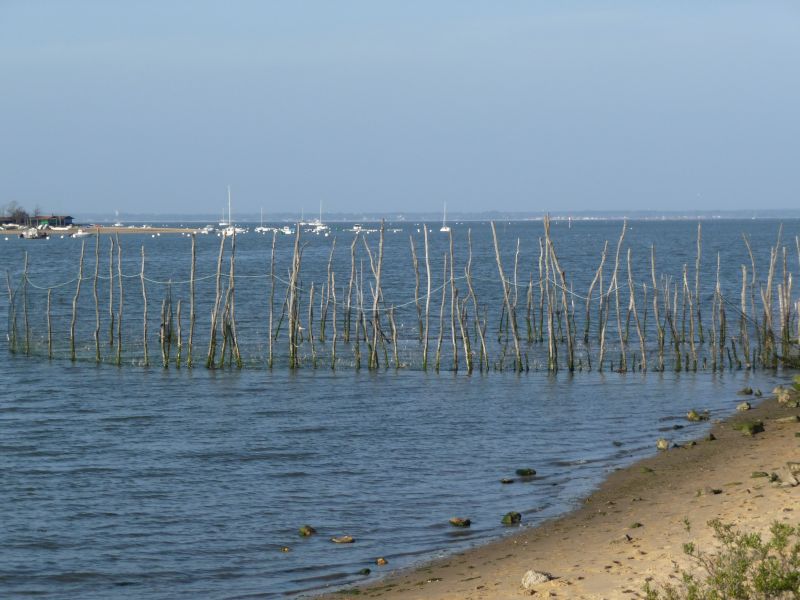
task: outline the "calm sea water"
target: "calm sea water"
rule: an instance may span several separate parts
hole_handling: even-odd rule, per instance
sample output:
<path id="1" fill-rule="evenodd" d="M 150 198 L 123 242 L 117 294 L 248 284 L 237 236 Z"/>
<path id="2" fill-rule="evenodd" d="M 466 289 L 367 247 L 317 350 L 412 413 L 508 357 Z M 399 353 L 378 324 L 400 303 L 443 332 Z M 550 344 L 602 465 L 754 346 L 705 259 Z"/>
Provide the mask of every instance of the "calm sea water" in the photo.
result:
<path id="1" fill-rule="evenodd" d="M 491 373 L 487 375 L 403 371 L 250 369 L 216 371 L 99 365 L 1 353 L 0 368 L 0 596 L 62 598 L 267 598 L 311 593 L 368 579 L 357 572 L 367 566 L 376 575 L 508 533 L 499 520 L 509 509 L 523 513 L 523 523 L 529 526 L 571 508 L 612 470 L 653 452 L 657 436 L 680 442 L 703 435 L 706 425 L 685 422 L 687 409 L 709 409 L 716 418 L 729 414 L 740 400 L 735 391 L 747 384 L 768 391 L 781 376 L 765 372 L 606 374 Z M 12 239 L 0 246 L 2 261 L 18 274 L 22 251 L 30 250 L 32 279 L 59 281 L 76 263 L 77 240 L 30 242 Z M 747 231 L 761 257 L 777 233 L 777 223 L 741 221 L 704 224 L 709 262 L 717 248 L 732 255 L 724 264 L 732 286 L 744 253 L 739 235 Z M 682 264 L 694 260 L 694 223 L 633 223 L 629 240 L 642 253 L 656 239 L 667 267 L 679 274 Z M 564 238 L 561 262 L 578 272 L 593 272 L 603 241 L 618 235 L 618 223 L 578 223 L 556 234 Z M 186 238 L 140 237 L 128 246 L 145 243 L 154 270 L 178 280 L 185 267 L 175 265 L 175 247 L 187 248 Z M 397 289 L 408 285 L 408 223 L 388 250 Z M 512 249 L 517 236 L 539 235 L 537 224 L 504 225 L 504 244 Z M 251 234 L 242 237 L 244 260 L 251 244 L 253 263 L 263 260 L 264 239 Z M 522 466 L 538 470 L 530 482 L 498 483 Z M 454 515 L 473 519 L 470 530 L 454 530 L 446 521 Z M 303 539 L 296 534 L 298 526 L 312 524 L 320 535 Z M 354 545 L 335 545 L 328 538 L 346 533 L 356 538 Z M 798 222 L 787 222 L 784 233 L 791 239 L 798 233 Z M 486 241 L 486 226 L 474 224 L 473 234 Z M 376 556 L 388 557 L 389 567 L 375 567 Z M 325 257 L 329 241 L 319 241 L 319 257 Z M 200 251 L 214 254 L 214 240 Z"/>

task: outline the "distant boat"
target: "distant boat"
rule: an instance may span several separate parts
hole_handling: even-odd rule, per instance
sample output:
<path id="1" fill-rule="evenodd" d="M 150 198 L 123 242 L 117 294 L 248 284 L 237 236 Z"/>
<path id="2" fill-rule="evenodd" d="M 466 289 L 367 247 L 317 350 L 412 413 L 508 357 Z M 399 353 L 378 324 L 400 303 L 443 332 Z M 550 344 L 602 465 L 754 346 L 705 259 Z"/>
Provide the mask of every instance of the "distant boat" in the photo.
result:
<path id="1" fill-rule="evenodd" d="M 223 208 L 222 220 L 219 222 L 219 226 L 224 228 L 232 225 L 231 210 L 231 199 L 230 184 L 227 188 L 228 200 L 228 220 L 225 219 L 225 212 Z"/>
<path id="2" fill-rule="evenodd" d="M 48 237 L 47 231 L 42 227 L 31 227 L 24 230 L 24 231 L 19 235 L 25 239 L 44 239 Z"/>
<path id="3" fill-rule="evenodd" d="M 318 235 L 321 233 L 327 235 L 330 228 L 322 222 L 322 203 L 320 200 L 320 207 L 319 218 L 308 222 L 302 222 L 299 224 L 311 227 L 305 230 L 310 233 L 314 233 Z"/>
<path id="4" fill-rule="evenodd" d="M 223 227 L 221 222 L 222 229 L 219 230 L 220 234 L 226 237 L 231 236 L 235 233 L 238 234 L 242 234 L 247 233 L 247 229 L 235 226 L 232 218 L 231 205 L 231 191 L 229 185 L 227 189 L 228 197 L 228 223 Z"/>
<path id="5" fill-rule="evenodd" d="M 86 237 L 93 235 L 93 233 L 88 231 L 85 231 L 79 228 L 75 233 L 73 233 L 71 237 L 75 238 L 79 238 Z"/>
<path id="6" fill-rule="evenodd" d="M 273 228 L 268 227 L 264 227 L 263 222 L 263 206 L 261 209 L 260 226 L 255 228 L 254 231 L 258 233 L 266 233 L 274 230 L 273 229 Z"/>
<path id="7" fill-rule="evenodd" d="M 247 228 L 238 227 L 231 225 L 221 230 L 222 235 L 226 237 L 234 235 L 234 233 L 238 235 L 242 234 L 247 233 Z"/>
<path id="8" fill-rule="evenodd" d="M 112 225 L 115 227 L 123 227 L 123 223 L 119 220 L 119 212 L 120 211 L 116 210 L 115 211 L 116 222 Z"/>
<path id="9" fill-rule="evenodd" d="M 446 232 L 446 233 L 451 231 L 451 229 L 446 223 L 446 202 L 444 203 L 443 212 L 443 224 L 441 228 L 440 227 L 440 232 Z"/>

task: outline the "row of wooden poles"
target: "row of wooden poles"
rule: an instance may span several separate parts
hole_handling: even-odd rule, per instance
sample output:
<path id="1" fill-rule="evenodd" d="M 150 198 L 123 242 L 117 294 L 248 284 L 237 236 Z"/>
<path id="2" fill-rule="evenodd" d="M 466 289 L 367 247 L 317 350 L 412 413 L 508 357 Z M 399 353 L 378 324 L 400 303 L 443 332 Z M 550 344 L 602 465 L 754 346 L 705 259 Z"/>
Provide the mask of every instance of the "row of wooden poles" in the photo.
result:
<path id="1" fill-rule="evenodd" d="M 441 285 L 436 290 L 427 227 L 423 227 L 421 258 L 413 235 L 409 237 L 414 280 L 414 308 L 412 345 L 418 348 L 421 369 L 511 370 L 520 372 L 531 369 L 529 347 L 546 344 L 546 369 L 627 371 L 768 368 L 797 363 L 800 303 L 791 299 L 792 275 L 788 266 L 789 252 L 781 243 L 781 230 L 771 250 L 766 282 L 759 281 L 753 252 L 747 237 L 743 235 L 751 265 L 741 265 L 741 296 L 733 303 L 722 292 L 719 254 L 709 316 L 701 292 L 702 227 L 697 229 L 697 254 L 692 281 L 687 264 L 679 276 L 657 275 L 655 246 L 651 246 L 649 281 L 635 283 L 630 247 L 622 253 L 627 227 L 624 223 L 610 265 L 608 241 L 604 246 L 586 296 L 575 293 L 560 262 L 550 233 L 550 219 L 544 218 L 543 237 L 539 237 L 538 279 L 531 270 L 527 283 L 519 284 L 520 240 L 516 244 L 512 270 L 507 274 L 494 222 L 491 231 L 502 302 L 498 308 L 479 301 L 473 279 L 472 231 L 467 232 L 467 259 L 462 274 L 458 273 L 452 232 L 442 259 Z M 409 366 L 401 351 L 395 307 L 383 295 L 384 227 L 382 223 L 377 248 L 371 248 L 365 237 L 355 234 L 350 245 L 350 271 L 347 284 L 338 288 L 333 263 L 336 239 L 331 243 L 326 279 L 320 287 L 302 285 L 303 250 L 301 228 L 297 226 L 283 302 L 276 306 L 276 237 L 273 233 L 269 265 L 267 368 L 272 368 L 279 353 L 278 342 L 285 343 L 288 366 L 293 370 L 305 365 L 337 367 L 343 344 L 357 370 L 365 362 L 368 369 Z M 95 237 L 93 275 L 86 275 L 86 241 L 82 243 L 69 329 L 69 355 L 77 361 L 76 326 L 83 281 L 91 281 L 94 306 L 94 359 L 101 362 L 104 342 L 114 350 L 114 363 L 123 363 L 124 279 L 122 269 L 122 248 L 118 237 L 110 238 L 108 268 L 107 340 L 101 340 L 100 236 Z M 214 299 L 203 362 L 208 369 L 244 366 L 237 329 L 236 306 L 236 235 L 221 238 L 216 262 Z M 188 335 L 183 335 L 181 298 L 173 308 L 171 281 L 161 302 L 158 338 L 161 364 L 192 367 L 196 364 L 196 239 L 192 236 L 189 294 Z M 28 263 L 26 253 L 20 287 L 14 290 L 7 271 L 9 302 L 9 346 L 12 352 L 31 352 Z M 139 277 L 142 297 L 142 340 L 144 365 L 151 364 L 145 249 L 142 245 Z M 47 356 L 54 357 L 51 303 L 52 288 L 47 288 Z M 371 274 L 367 281 L 355 258 L 359 240 L 363 242 Z M 496 329 L 490 328 L 489 308 L 499 311 Z M 449 344 L 450 366 L 443 365 L 443 345 Z M 24 337 L 17 334 L 20 304 Z M 648 319 L 656 331 L 648 336 Z M 800 261 L 800 242 L 794 239 Z"/>

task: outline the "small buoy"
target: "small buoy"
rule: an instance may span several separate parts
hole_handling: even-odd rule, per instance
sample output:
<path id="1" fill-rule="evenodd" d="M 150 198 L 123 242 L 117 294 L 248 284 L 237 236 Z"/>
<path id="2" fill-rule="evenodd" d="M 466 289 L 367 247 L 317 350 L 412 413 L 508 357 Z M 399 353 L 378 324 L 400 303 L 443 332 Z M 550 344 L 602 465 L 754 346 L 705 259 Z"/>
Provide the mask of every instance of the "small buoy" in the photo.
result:
<path id="1" fill-rule="evenodd" d="M 155 234 L 151 234 L 151 237 L 154 238 L 156 237 Z"/>
<path id="2" fill-rule="evenodd" d="M 291 552 L 291 548 L 287 546 L 282 546 L 280 549 L 281 552 L 286 553 Z"/>
<path id="3" fill-rule="evenodd" d="M 384 566 L 388 564 L 388 560 L 383 557 L 378 557 L 375 561 L 376 565 L 380 566 Z"/>

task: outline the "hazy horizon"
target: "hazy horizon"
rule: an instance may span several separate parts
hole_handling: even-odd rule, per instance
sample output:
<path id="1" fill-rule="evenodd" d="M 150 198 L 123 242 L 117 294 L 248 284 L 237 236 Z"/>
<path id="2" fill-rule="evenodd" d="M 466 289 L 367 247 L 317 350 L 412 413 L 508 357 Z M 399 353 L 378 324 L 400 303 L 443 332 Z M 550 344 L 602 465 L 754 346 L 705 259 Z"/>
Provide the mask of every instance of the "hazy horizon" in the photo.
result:
<path id="1" fill-rule="evenodd" d="M 232 185 L 234 214 L 316 213 L 321 200 L 326 213 L 438 213 L 445 201 L 453 215 L 495 210 L 502 212 L 791 210 L 799 204 L 800 174 L 794 163 L 800 150 L 800 82 L 794 74 L 800 58 L 799 7 L 791 2 L 575 2 L 511 1 L 503 3 L 461 1 L 385 3 L 300 1 L 291 3 L 189 1 L 118 3 L 7 0 L 0 5 L 0 70 L 4 85 L 0 108 L 0 207 L 12 202 L 47 212 L 79 214 L 220 214 L 226 205 L 226 185 Z"/>

